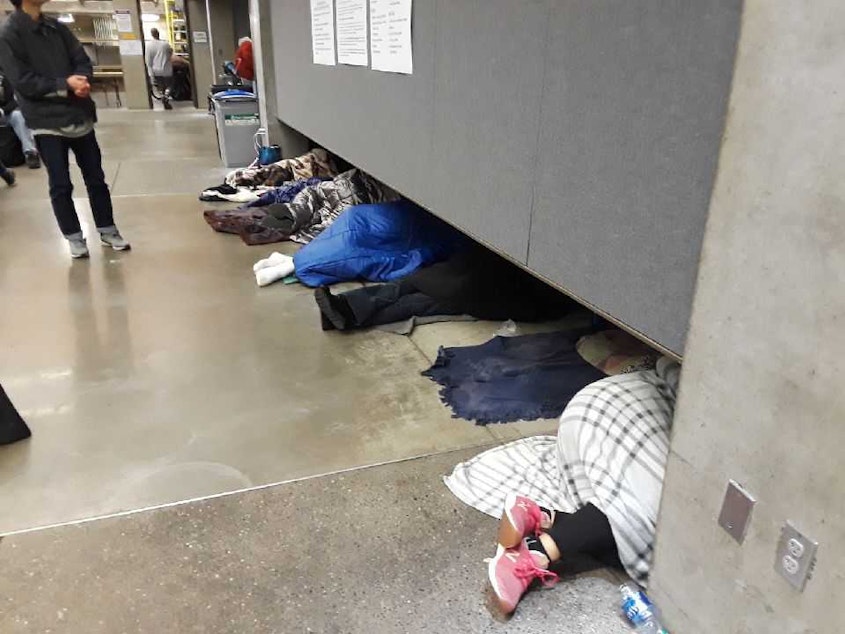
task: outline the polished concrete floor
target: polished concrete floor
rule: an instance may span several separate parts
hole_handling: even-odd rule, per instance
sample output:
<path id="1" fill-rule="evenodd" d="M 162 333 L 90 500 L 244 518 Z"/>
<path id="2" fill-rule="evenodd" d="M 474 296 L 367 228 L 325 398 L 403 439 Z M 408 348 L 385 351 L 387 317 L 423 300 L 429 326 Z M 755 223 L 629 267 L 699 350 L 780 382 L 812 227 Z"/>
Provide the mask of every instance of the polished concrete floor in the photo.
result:
<path id="1" fill-rule="evenodd" d="M 5 571 L 0 602 L 0 631 L 164 631 L 152 605 L 131 597 L 168 597 L 179 583 L 196 584 L 169 607 L 185 619 L 192 601 L 214 597 L 214 611 L 181 631 L 422 631 L 401 625 L 404 607 L 395 602 L 404 591 L 420 625 L 427 609 L 415 609 L 414 582 L 383 557 L 346 556 L 353 543 L 378 544 L 381 529 L 386 539 L 401 540 L 404 525 L 416 536 L 410 552 L 429 553 L 433 567 L 444 565 L 442 586 L 428 578 L 420 587 L 443 619 L 467 624 L 458 631 L 480 631 L 488 627 L 477 611 L 481 603 L 454 596 L 483 578 L 483 562 L 453 561 L 450 541 L 436 540 L 414 523 L 441 513 L 441 528 L 471 554 L 489 551 L 491 522 L 450 500 L 439 478 L 452 464 L 486 446 L 524 435 L 554 431 L 554 420 L 483 428 L 453 418 L 438 400 L 436 386 L 418 375 L 433 359 L 439 346 L 484 342 L 500 325 L 488 323 L 445 324 L 422 327 L 410 338 L 377 331 L 347 335 L 320 332 L 316 307 L 303 286 L 256 288 L 250 266 L 271 249 L 245 247 L 237 238 L 213 233 L 202 220 L 198 191 L 222 180 L 212 122 L 203 111 L 184 110 L 172 113 L 104 112 L 98 128 L 119 225 L 135 249 L 119 254 L 91 244 L 91 260 L 71 261 L 50 212 L 45 172 L 18 169 L 19 186 L 0 194 L 0 380 L 34 430 L 32 440 L 0 451 L 0 566 Z M 379 573 L 404 579 L 405 589 L 370 598 L 394 621 L 374 630 L 375 616 L 357 614 L 350 629 L 326 616 L 335 604 L 292 587 L 297 577 L 255 576 L 265 603 L 245 600 L 246 611 L 263 625 L 251 628 L 242 613 L 230 627 L 215 610 L 242 595 L 252 569 L 239 570 L 235 559 L 222 562 L 236 587 L 213 581 L 212 561 L 181 563 L 175 553 L 187 545 L 185 531 L 205 531 L 220 553 L 243 548 L 251 552 L 243 561 L 305 562 L 302 553 L 290 554 L 296 542 L 315 548 L 307 519 L 315 506 L 327 512 L 337 504 L 342 525 L 327 532 L 326 544 L 341 551 L 339 567 L 349 584 L 368 565 L 364 581 Z M 125 588 L 108 619 L 80 605 L 91 597 L 77 581 L 99 579 L 101 595 L 119 576 Z M 268 490 L 59 528 L 64 524 L 274 484 Z M 349 493 L 374 527 L 363 542 L 356 542 L 356 519 L 338 486 L 345 476 L 356 480 Z M 600 611 L 616 627 L 612 593 L 588 586 L 589 615 Z M 526 620 L 528 631 L 561 604 L 537 599 L 536 621 Z M 274 510 L 246 533 L 252 514 L 238 505 Z M 324 555 L 310 575 L 333 574 Z M 78 198 L 79 212 L 91 231 L 87 200 Z M 51 621 L 73 611 L 79 616 L 72 626 Z M 288 529 L 306 541 L 277 541 Z M 557 595 L 580 597 L 572 586 Z M 298 614 L 303 627 L 290 625 L 291 614 Z M 204 511 L 216 518 L 203 527 Z M 401 480 L 404 497 L 391 487 Z M 397 466 L 357 470 L 401 461 Z M 336 599 L 350 605 L 354 594 Z M 289 624 L 272 626 L 264 617 Z M 319 476 L 305 483 L 281 484 Z"/>
<path id="2" fill-rule="evenodd" d="M 485 558 L 492 554 L 496 521 L 467 509 L 442 486 L 438 475 L 475 452 L 466 450 L 410 461 L 139 514 L 7 538 L 0 549 L 0 630 L 6 634 L 50 631 L 95 634 L 126 632 L 362 633 L 485 632 L 579 634 L 628 632 L 621 616 L 614 613 L 617 580 L 599 571 L 570 576 L 553 589 L 528 593 L 514 618 L 506 626 L 493 621 L 484 608 Z"/>

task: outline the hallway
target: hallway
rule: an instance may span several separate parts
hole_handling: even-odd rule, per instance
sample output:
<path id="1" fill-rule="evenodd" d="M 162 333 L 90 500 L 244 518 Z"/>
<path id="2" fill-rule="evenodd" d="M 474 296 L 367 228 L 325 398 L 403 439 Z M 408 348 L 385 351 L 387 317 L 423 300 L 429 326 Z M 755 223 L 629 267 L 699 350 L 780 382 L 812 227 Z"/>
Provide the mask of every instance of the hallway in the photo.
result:
<path id="1" fill-rule="evenodd" d="M 89 238 L 91 260 L 72 262 L 50 212 L 45 172 L 17 169 L 19 186 L 0 192 L 0 380 L 33 430 L 31 441 L 0 449 L 0 566 L 0 632 L 301 632 L 499 631 L 483 608 L 484 557 L 491 556 L 495 522 L 456 501 L 439 480 L 455 463 L 499 442 L 556 429 L 556 421 L 482 428 L 450 417 L 433 383 L 419 376 L 443 345 L 481 343 L 501 324 L 459 323 L 425 326 L 409 338 L 375 331 L 348 336 L 322 332 L 310 290 L 300 286 L 256 288 L 250 266 L 272 249 L 248 248 L 235 238 L 213 233 L 202 220 L 198 191 L 223 180 L 212 121 L 203 111 L 183 110 L 171 113 L 103 111 L 98 129 L 119 226 L 135 250 L 125 253 L 106 251 Z M 554 602 L 534 592 L 509 626 L 507 632 L 626 632 L 615 611 L 616 587 L 600 573 L 559 585 Z M 90 234 L 90 215 L 85 197 L 76 200 Z"/>

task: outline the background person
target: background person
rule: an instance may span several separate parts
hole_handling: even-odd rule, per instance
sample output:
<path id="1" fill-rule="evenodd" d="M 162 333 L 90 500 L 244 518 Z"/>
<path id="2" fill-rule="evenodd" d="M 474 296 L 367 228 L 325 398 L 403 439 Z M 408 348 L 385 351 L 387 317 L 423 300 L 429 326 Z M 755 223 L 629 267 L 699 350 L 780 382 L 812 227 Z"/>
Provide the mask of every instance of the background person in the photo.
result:
<path id="1" fill-rule="evenodd" d="M 173 78 L 173 67 L 172 60 L 174 53 L 169 43 L 160 39 L 160 31 L 154 27 L 151 31 L 153 40 L 146 43 L 145 59 L 149 75 L 154 86 L 161 91 L 163 107 L 167 110 L 172 110 L 171 97 Z"/>
<path id="2" fill-rule="evenodd" d="M 14 95 L 14 89 L 2 69 L 0 67 L 0 124 L 8 124 L 14 131 L 21 143 L 26 160 L 27 166 L 31 169 L 37 169 L 41 167 L 41 161 L 32 132 L 27 126 Z"/>
<path id="3" fill-rule="evenodd" d="M 120 234 L 114 223 L 111 195 L 103 172 L 101 151 L 95 135 L 96 107 L 90 95 L 93 66 L 79 41 L 65 25 L 42 14 L 41 7 L 49 0 L 10 0 L 16 9 L 0 30 L 0 62 L 16 92 L 26 122 L 33 131 L 43 161 L 48 172 L 52 207 L 61 231 L 68 241 L 73 259 L 87 257 L 89 253 L 73 200 L 73 189 L 69 167 L 69 151 L 73 151 L 85 181 L 95 222 L 103 245 L 118 250 L 130 249 L 130 245 Z"/>
<path id="4" fill-rule="evenodd" d="M 249 82 L 253 82 L 255 78 L 253 49 L 253 44 L 250 37 L 243 37 L 238 42 L 238 48 L 235 55 L 235 69 L 238 77 Z"/>

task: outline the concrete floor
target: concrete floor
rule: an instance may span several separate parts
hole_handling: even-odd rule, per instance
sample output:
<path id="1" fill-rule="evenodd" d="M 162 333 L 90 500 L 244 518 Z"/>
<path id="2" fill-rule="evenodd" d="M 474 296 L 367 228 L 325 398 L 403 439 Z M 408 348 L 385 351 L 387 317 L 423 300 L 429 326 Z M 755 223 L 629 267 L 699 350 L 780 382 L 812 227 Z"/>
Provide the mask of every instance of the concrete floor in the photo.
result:
<path id="1" fill-rule="evenodd" d="M 33 440 L 0 451 L 0 535 L 33 532 L 4 539 L 1 549 L 0 631 L 166 631 L 174 621 L 185 631 L 422 631 L 428 617 L 462 626 L 454 631 L 482 631 L 490 627 L 478 594 L 494 523 L 453 501 L 438 479 L 451 465 L 489 445 L 529 434 L 554 432 L 554 420 L 482 428 L 454 419 L 438 400 L 436 386 L 420 376 L 441 346 L 484 342 L 500 325 L 487 323 L 442 324 L 420 328 L 411 339 L 381 332 L 323 334 L 309 290 L 299 287 L 256 288 L 250 265 L 272 249 L 245 247 L 237 238 L 213 233 L 202 220 L 198 191 L 222 180 L 212 123 L 204 112 L 185 110 L 171 113 L 103 112 L 99 131 L 119 225 L 136 249 L 120 254 L 92 246 L 91 260 L 72 262 L 50 212 L 45 172 L 18 169 L 19 187 L 0 191 L 0 380 L 34 431 Z M 541 592 L 515 631 L 605 631 L 618 631 L 612 586 L 584 580 L 548 595 Z M 315 476 L 325 477 L 234 496 L 62 528 L 55 525 Z M 199 531 L 218 554 L 203 562 L 185 559 L 191 531 Z M 108 605 L 86 606 L 92 594 L 110 592 L 119 579 L 122 589 Z M 316 596 L 293 583 L 307 574 L 324 584 Z M 423 456 L 434 457 L 338 476 L 329 474 Z M 403 535 L 414 535 L 410 553 L 390 559 Z M 260 561 L 274 562 L 287 572 L 276 575 L 254 569 Z M 318 551 L 317 526 L 328 526 L 321 540 L 332 556 Z M 355 543 L 349 542 L 355 526 L 371 526 Z M 330 580 L 333 568 L 344 581 L 340 595 Z M 224 567 L 232 585 L 214 578 L 216 566 Z M 245 552 L 245 569 L 225 554 Z M 91 223 L 86 200 L 77 200 L 82 217 Z M 353 589 L 358 581 L 371 588 L 356 586 L 368 600 L 360 605 Z M 416 554 L 427 571 L 411 575 Z M 353 517 L 354 508 L 376 508 L 376 513 Z M 242 612 L 221 614 L 222 607 L 240 605 Z M 330 527 L 333 508 L 338 508 L 339 527 Z M 595 622 L 593 629 L 566 624 Z M 307 558 L 294 544 L 307 544 Z M 341 491 L 343 477 L 355 483 Z"/>

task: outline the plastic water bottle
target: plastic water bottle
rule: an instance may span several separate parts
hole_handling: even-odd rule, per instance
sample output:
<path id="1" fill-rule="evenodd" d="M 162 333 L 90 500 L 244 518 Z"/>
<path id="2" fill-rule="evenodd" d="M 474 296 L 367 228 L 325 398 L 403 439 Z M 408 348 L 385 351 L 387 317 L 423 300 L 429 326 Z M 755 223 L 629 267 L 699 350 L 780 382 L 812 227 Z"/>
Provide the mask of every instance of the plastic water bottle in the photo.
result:
<path id="1" fill-rule="evenodd" d="M 626 584 L 619 587 L 622 597 L 622 609 L 626 617 L 638 634 L 670 634 L 660 623 L 658 610 L 644 592 L 633 588 Z"/>

